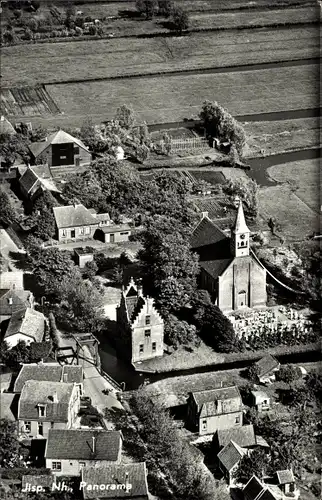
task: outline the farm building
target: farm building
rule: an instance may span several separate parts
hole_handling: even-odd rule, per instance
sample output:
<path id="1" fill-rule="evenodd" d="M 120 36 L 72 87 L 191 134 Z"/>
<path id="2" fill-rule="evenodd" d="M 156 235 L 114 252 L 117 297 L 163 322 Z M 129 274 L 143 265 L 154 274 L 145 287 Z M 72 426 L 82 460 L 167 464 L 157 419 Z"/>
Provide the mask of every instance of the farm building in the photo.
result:
<path id="1" fill-rule="evenodd" d="M 6 331 L 4 337 L 4 339 L 10 349 L 19 343 L 19 341 L 23 341 L 28 345 L 33 342 L 42 342 L 44 335 L 46 322 L 43 314 L 30 308 L 27 308 L 13 313 L 11 317 Z"/>
<path id="2" fill-rule="evenodd" d="M 271 406 L 271 402 L 270 398 L 265 391 L 251 391 L 252 403 L 252 404 L 258 412 L 270 410 Z"/>
<path id="3" fill-rule="evenodd" d="M 194 231 L 191 240 L 191 246 L 200 256 L 200 287 L 208 290 L 216 304 L 222 311 L 229 312 L 242 309 L 266 306 L 266 270 L 258 264 L 251 254 L 250 243 L 250 231 L 246 223 L 241 201 L 238 206 L 236 219 L 231 231 L 230 238 L 203 213 L 202 219 Z"/>
<path id="4" fill-rule="evenodd" d="M 75 259 L 76 263 L 80 268 L 84 268 L 86 264 L 86 263 L 91 262 L 94 260 L 94 256 L 93 249 L 87 248 L 88 247 L 83 248 L 81 247 L 79 248 L 75 248 L 74 251 Z"/>
<path id="5" fill-rule="evenodd" d="M 27 199 L 33 200 L 40 194 L 45 191 L 47 191 L 59 193 L 60 191 L 56 186 L 54 180 L 50 174 L 46 177 L 42 177 L 37 171 L 37 166 L 33 167 L 27 167 L 25 171 L 19 180 L 20 189 L 23 196 Z M 48 166 L 45 165 L 41 167 L 47 167 L 48 171 L 49 170 Z"/>
<path id="6" fill-rule="evenodd" d="M 106 243 L 113 243 L 124 242 L 128 241 L 131 234 L 131 226 L 128 224 L 121 224 L 119 225 L 112 225 L 98 228 L 95 234 L 95 238 L 102 241 Z"/>
<path id="7" fill-rule="evenodd" d="M 81 140 L 70 135 L 62 130 L 60 130 L 50 135 L 43 141 L 31 143 L 29 147 L 32 157 L 33 163 L 41 163 L 48 164 L 52 169 L 52 174 L 55 175 L 55 168 L 64 166 L 83 167 L 89 165 L 91 158 L 91 154 L 88 149 Z"/>

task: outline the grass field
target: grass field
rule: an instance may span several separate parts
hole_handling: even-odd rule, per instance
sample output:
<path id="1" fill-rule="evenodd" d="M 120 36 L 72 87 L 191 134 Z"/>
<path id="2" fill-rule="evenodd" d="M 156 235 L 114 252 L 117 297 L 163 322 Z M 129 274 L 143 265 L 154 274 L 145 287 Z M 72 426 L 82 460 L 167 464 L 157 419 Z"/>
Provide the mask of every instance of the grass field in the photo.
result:
<path id="1" fill-rule="evenodd" d="M 15 46 L 2 48 L 1 86 L 33 85 L 39 83 L 105 78 L 127 75 L 198 69 L 213 67 L 221 67 L 318 57 L 320 46 L 320 34 L 317 25 L 303 28 L 295 27 L 291 30 L 287 29 L 248 30 L 237 32 L 232 36 L 230 32 L 204 33 L 193 34 L 187 37 L 176 37 L 149 39 L 119 39 L 76 41 Z"/>
<path id="2" fill-rule="evenodd" d="M 202 103 L 205 99 L 217 100 L 234 115 L 312 108 L 316 107 L 319 84 L 312 76 L 317 69 L 315 65 L 281 68 L 258 71 L 221 74 L 185 75 L 158 78 L 137 78 L 134 84 L 131 79 L 122 80 L 115 82 L 109 81 L 47 86 L 47 91 L 67 117 L 72 117 L 76 126 L 80 124 L 87 114 L 101 120 L 112 117 L 119 106 L 123 104 L 131 104 L 141 120 L 145 120 L 149 123 L 162 123 L 193 118 L 197 117 Z"/>
<path id="3" fill-rule="evenodd" d="M 244 124 L 247 137 L 247 147 L 246 157 L 256 157 L 262 153 L 266 154 L 275 154 L 294 149 L 310 148 L 315 146 L 319 146 L 321 142 L 320 130 L 321 126 L 321 118 L 312 118 L 285 120 L 281 120 L 264 122 L 251 122 Z"/>
<path id="4" fill-rule="evenodd" d="M 320 204 L 321 206 L 320 196 L 322 185 L 320 175 L 320 162 L 319 158 L 314 160 L 306 160 L 273 166 L 268 169 L 268 173 L 270 177 L 279 182 L 288 183 L 295 191 L 296 196 L 309 207 L 316 212 L 320 214 Z"/>
<path id="5" fill-rule="evenodd" d="M 299 241 L 304 239 L 315 231 L 319 230 L 319 215 L 311 209 L 308 205 L 297 196 L 287 183 L 273 187 L 261 188 L 259 192 L 259 213 L 267 220 L 271 217 L 275 217 L 281 226 L 281 232 L 288 242 L 295 241 Z M 292 163 L 285 165 L 285 172 L 287 168 L 288 175 L 287 179 L 292 179 Z"/>

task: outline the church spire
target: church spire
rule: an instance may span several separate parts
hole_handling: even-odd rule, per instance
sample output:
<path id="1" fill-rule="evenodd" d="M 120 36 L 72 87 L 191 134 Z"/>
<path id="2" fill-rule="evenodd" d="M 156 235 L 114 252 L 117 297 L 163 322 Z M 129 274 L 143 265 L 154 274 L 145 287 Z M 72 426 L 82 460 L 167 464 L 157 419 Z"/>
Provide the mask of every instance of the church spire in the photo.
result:
<path id="1" fill-rule="evenodd" d="M 244 212 L 243 210 L 242 201 L 238 198 L 238 205 L 237 214 L 236 218 L 235 223 L 231 230 L 231 251 L 234 257 L 243 257 L 249 255 L 249 240 L 250 232 L 245 220 Z"/>
<path id="2" fill-rule="evenodd" d="M 235 233 L 245 233 L 249 232 L 249 230 L 246 223 L 243 208 L 242 202 L 243 201 L 239 200 L 239 204 L 238 206 L 234 229 L 233 229 Z"/>

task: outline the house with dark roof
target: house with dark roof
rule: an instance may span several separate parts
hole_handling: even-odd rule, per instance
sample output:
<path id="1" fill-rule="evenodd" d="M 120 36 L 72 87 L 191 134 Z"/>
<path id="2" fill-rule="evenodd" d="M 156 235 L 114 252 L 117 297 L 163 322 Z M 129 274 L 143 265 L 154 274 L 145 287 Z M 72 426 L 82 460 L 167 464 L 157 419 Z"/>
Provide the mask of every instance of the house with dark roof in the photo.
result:
<path id="1" fill-rule="evenodd" d="M 243 426 L 234 428 L 224 429 L 219 429 L 214 435 L 212 441 L 212 445 L 213 449 L 216 454 L 227 445 L 230 441 L 234 441 L 239 446 L 248 450 L 252 450 L 256 448 L 261 448 L 266 451 L 270 448 L 264 437 L 255 435 L 254 426 L 251 424 Z"/>
<path id="2" fill-rule="evenodd" d="M 149 500 L 150 496 L 148 491 L 147 478 L 147 474 L 145 462 L 140 463 L 122 464 L 119 465 L 113 464 L 103 467 L 86 467 L 82 469 L 80 488 L 81 489 L 84 500 L 117 500 L 121 499 L 136 500 Z"/>
<path id="3" fill-rule="evenodd" d="M 47 177 L 42 177 L 38 171 L 40 170 L 37 166 L 33 167 L 28 166 L 25 170 L 19 180 L 20 189 L 22 194 L 26 199 L 33 200 L 39 195 L 44 192 L 47 191 L 59 193 L 60 191 L 57 187 L 50 173 Z M 48 166 L 41 166 L 41 170 L 44 171 L 45 167 L 49 170 Z"/>
<path id="4" fill-rule="evenodd" d="M 191 392 L 188 398 L 187 405 L 187 421 L 189 426 L 194 429 L 197 429 L 200 435 L 212 434 L 221 429 L 240 428 L 243 423 L 243 406 L 241 396 L 237 386 L 230 386 L 228 387 L 222 387 L 214 389 L 196 392 Z"/>
<path id="5" fill-rule="evenodd" d="M 50 469 L 57 475 L 63 475 L 78 476 L 83 468 L 91 467 L 106 466 L 112 463 L 120 463 L 121 459 L 122 441 L 122 435 L 120 431 L 107 431 L 91 429 L 89 430 L 79 429 L 59 430 L 54 429 L 49 431 L 45 450 L 46 468 Z"/>
<path id="6" fill-rule="evenodd" d="M 31 143 L 29 147 L 33 163 L 42 163 L 47 164 L 55 170 L 55 167 L 68 166 L 83 167 L 89 165 L 91 161 L 91 154 L 88 149 L 81 140 L 70 135 L 62 130 L 60 130 L 50 135 L 43 141 Z"/>
<path id="7" fill-rule="evenodd" d="M 137 286 L 132 278 L 127 287 L 122 290 L 121 300 L 120 304 L 117 308 L 117 323 L 126 341 L 131 359 L 131 362 L 134 363 L 163 355 L 164 349 L 164 323 L 163 319 L 155 307 L 153 298 L 144 296 L 141 287 Z"/>
<path id="8" fill-rule="evenodd" d="M 276 358 L 270 354 L 263 357 L 258 361 L 254 364 L 257 370 L 257 377 L 259 382 L 263 384 L 268 384 L 273 382 L 276 378 L 276 372 L 278 372 L 280 368 L 280 364 Z"/>
<path id="9" fill-rule="evenodd" d="M 78 388 L 75 383 L 54 382 L 33 380 L 25 381 L 19 400 L 18 407 L 18 432 L 20 437 L 25 439 L 40 438 L 47 438 L 50 429 L 72 429 L 77 421 L 78 414 L 80 407 L 80 397 Z"/>
<path id="10" fill-rule="evenodd" d="M 4 337 L 4 339 L 10 349 L 18 344 L 19 341 L 23 341 L 28 345 L 33 342 L 42 342 L 44 336 L 46 325 L 45 315 L 31 308 L 27 308 L 16 311 L 12 314 L 6 331 Z"/>
<path id="11" fill-rule="evenodd" d="M 300 490 L 297 488 L 292 470 L 282 470 L 277 472 L 271 477 L 265 477 L 262 481 L 254 475 L 252 477 L 245 486 L 243 490 L 245 500 L 277 500 L 298 499 L 300 495 Z"/>
<path id="12" fill-rule="evenodd" d="M 266 305 L 266 271 L 253 256 L 250 247 L 250 231 L 246 223 L 242 203 L 239 202 L 236 218 L 229 237 L 207 217 L 207 213 L 203 213 L 202 219 L 194 230 L 191 239 L 191 248 L 199 254 L 200 262 L 200 284 L 201 288 L 208 290 L 213 300 L 222 311 L 228 312 L 247 308 L 262 307 Z"/>
<path id="13" fill-rule="evenodd" d="M 240 446 L 231 439 L 228 444 L 219 452 L 217 456 L 219 464 L 219 467 L 230 487 L 234 484 L 234 473 L 237 469 L 241 460 L 244 456 L 248 454 L 247 449 Z"/>
<path id="14" fill-rule="evenodd" d="M 41 362 L 35 363 L 23 364 L 15 381 L 13 389 L 14 393 L 21 393 L 25 383 L 29 380 L 40 381 L 55 382 L 74 383 L 79 389 L 81 396 L 83 392 L 83 382 L 84 376 L 83 367 L 80 365 L 61 365 L 58 363 L 46 363 Z"/>

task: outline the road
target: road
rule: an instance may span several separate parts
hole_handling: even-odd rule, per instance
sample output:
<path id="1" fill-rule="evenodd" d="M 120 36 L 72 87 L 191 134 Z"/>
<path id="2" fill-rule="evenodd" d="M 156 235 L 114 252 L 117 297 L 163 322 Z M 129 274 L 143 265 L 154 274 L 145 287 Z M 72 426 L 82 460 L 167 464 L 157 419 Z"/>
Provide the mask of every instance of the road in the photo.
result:
<path id="1" fill-rule="evenodd" d="M 103 414 L 105 408 L 111 409 L 115 408 L 120 409 L 124 409 L 116 396 L 116 392 L 114 388 L 100 373 L 94 364 L 90 349 L 86 346 L 84 346 L 79 363 L 83 366 L 84 374 L 84 390 L 85 396 L 89 396 L 92 401 L 92 405 L 96 407 Z M 60 330 L 59 335 L 59 347 L 71 347 L 76 353 L 76 344 L 74 338 L 65 336 Z M 112 428 L 111 424 L 106 421 L 105 422 L 108 428 Z M 109 390 L 109 394 L 105 395 L 102 391 Z"/>

